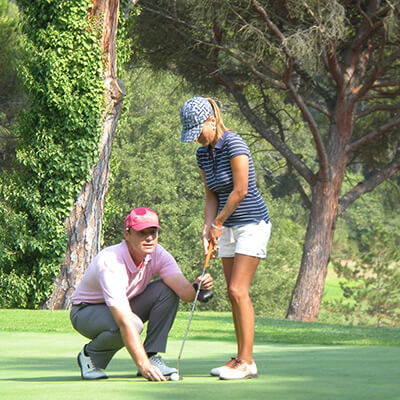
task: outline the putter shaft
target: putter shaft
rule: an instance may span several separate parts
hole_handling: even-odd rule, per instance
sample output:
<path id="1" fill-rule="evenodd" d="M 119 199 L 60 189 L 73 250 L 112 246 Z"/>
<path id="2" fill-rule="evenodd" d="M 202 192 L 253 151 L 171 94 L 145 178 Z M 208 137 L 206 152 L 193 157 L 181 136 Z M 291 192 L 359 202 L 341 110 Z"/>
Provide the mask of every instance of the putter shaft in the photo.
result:
<path id="1" fill-rule="evenodd" d="M 185 331 L 184 336 L 178 357 L 177 362 L 177 368 L 178 374 L 180 377 L 180 361 L 183 350 L 187 335 L 190 325 L 192 317 L 195 307 L 200 290 L 201 284 L 197 286 L 197 288 L 191 311 L 189 317 L 188 323 Z M 201 276 L 201 280 L 204 276 L 212 253 L 212 243 L 210 242 L 209 244 L 208 251 L 204 264 Z"/>

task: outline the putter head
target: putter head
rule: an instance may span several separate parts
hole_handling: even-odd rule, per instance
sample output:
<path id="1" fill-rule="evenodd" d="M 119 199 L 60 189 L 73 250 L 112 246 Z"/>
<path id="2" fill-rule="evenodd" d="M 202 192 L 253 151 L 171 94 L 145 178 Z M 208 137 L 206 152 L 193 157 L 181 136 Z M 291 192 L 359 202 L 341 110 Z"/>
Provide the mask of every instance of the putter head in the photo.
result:
<path id="1" fill-rule="evenodd" d="M 207 303 L 213 296 L 213 292 L 209 290 L 206 290 L 200 289 L 199 292 L 197 299 L 201 302 L 203 303 Z M 198 284 L 194 282 L 193 286 L 197 293 L 198 289 Z"/>
<path id="2" fill-rule="evenodd" d="M 200 290 L 198 297 L 198 300 L 203 303 L 207 303 L 213 296 L 213 292 L 210 290 Z"/>

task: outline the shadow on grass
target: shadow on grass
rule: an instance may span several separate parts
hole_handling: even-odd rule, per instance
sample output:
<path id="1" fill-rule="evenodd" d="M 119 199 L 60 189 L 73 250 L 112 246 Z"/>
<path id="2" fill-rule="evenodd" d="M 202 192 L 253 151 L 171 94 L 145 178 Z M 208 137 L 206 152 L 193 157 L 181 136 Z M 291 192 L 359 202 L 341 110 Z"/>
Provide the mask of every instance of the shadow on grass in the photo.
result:
<path id="1" fill-rule="evenodd" d="M 1 376 L 7 374 L 10 378 L 0 378 L 0 381 L 41 382 L 57 382 L 82 381 L 79 368 L 75 358 L 62 358 L 28 357 L 15 357 L 2 360 L 2 365 L 0 369 Z M 119 359 L 111 361 L 112 378 L 127 379 L 136 378 L 136 372 L 124 373 L 135 368 L 130 359 Z M 51 375 L 47 374 L 50 370 L 54 373 Z M 69 374 L 63 375 L 62 372 L 68 372 Z M 20 376 L 24 374 L 28 376 Z M 36 374 L 38 376 L 31 376 Z"/>
<path id="2" fill-rule="evenodd" d="M 29 394 L 29 390 L 37 383 L 49 384 L 57 392 L 63 391 L 57 383 L 66 383 L 73 386 L 77 391 L 84 387 L 90 391 L 95 389 L 97 398 L 106 398 L 105 394 L 117 390 L 125 390 L 127 384 L 136 395 L 143 392 L 148 398 L 171 399 L 179 399 L 190 398 L 191 400 L 224 398 L 281 399 L 309 400 L 318 398 L 359 400 L 372 399 L 400 399 L 398 359 L 400 359 L 400 348 L 378 347 L 341 347 L 328 346 L 276 345 L 264 344 L 255 346 L 255 357 L 259 371 L 259 379 L 249 381 L 223 382 L 209 376 L 210 369 L 226 361 L 235 349 L 234 343 L 210 342 L 188 340 L 181 361 L 181 373 L 184 381 L 168 384 L 168 391 L 163 393 L 162 385 L 146 385 L 144 378 L 136 378 L 136 369 L 126 354 L 117 354 L 106 371 L 109 376 L 108 384 L 82 382 L 79 374 L 79 370 L 74 357 L 60 357 L 56 355 L 44 357 L 36 356 L 2 357 L 0 387 L 7 383 L 15 386 L 14 390 L 21 390 L 21 394 Z M 169 365 L 173 366 L 180 342 L 173 341 L 167 359 Z M 201 396 L 196 394 L 201 391 Z"/>
<path id="3" fill-rule="evenodd" d="M 79 376 L 75 377 L 67 376 L 44 376 L 42 377 L 20 378 L 15 378 L 1 379 L 0 377 L 0 381 L 4 381 L 25 382 L 32 382 L 30 383 L 37 382 L 74 382 L 82 380 Z"/>
<path id="4" fill-rule="evenodd" d="M 262 343 L 308 344 L 329 345 L 359 345 L 400 346 L 400 329 L 396 328 L 386 328 L 360 327 L 297 321 L 280 320 L 272 319 L 265 317 L 257 317 L 255 321 L 255 343 Z M 189 333 L 191 339 L 199 340 L 236 341 L 231 315 L 227 313 L 223 315 L 206 312 L 204 313 L 197 313 L 193 318 Z M 173 334 L 174 338 L 179 339 L 177 332 L 183 330 L 183 316 L 181 315 L 176 328 L 173 328 Z"/>
<path id="5" fill-rule="evenodd" d="M 79 367 L 77 363 L 76 357 L 64 357 L 50 356 L 46 357 L 20 356 L 18 357 L 14 357 L 2 358 L 0 366 L 0 372 L 14 370 L 18 371 L 31 370 L 41 370 L 64 371 L 69 371 L 76 369 L 79 373 Z M 128 368 L 132 369 L 132 362 L 130 359 L 126 358 L 121 359 L 117 358 L 117 364 L 114 358 L 109 365 L 113 365 L 113 371 L 126 371 Z M 120 352 L 124 351 L 122 348 Z M 120 354 L 118 351 L 116 355 Z"/>

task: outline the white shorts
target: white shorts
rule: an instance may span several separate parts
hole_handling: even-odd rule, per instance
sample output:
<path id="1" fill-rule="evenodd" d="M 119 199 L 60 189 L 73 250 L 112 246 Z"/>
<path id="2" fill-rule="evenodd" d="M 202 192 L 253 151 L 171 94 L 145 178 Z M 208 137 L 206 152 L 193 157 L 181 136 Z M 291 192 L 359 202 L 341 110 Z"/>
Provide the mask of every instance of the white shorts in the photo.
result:
<path id="1" fill-rule="evenodd" d="M 271 229 L 271 222 L 266 223 L 263 219 L 259 224 L 250 224 L 234 227 L 223 227 L 223 231 L 219 239 L 219 257 L 234 257 L 236 253 L 261 258 L 265 258 L 267 253 L 267 245 L 270 237 Z"/>

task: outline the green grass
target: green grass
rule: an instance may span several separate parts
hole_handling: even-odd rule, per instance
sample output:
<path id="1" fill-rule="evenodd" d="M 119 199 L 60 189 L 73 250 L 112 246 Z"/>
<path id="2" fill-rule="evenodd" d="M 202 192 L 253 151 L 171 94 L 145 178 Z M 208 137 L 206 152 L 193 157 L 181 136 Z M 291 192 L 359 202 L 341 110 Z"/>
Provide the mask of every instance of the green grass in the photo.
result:
<path id="1" fill-rule="evenodd" d="M 339 300 L 339 299 L 343 298 L 343 293 L 341 288 L 340 287 L 339 282 L 339 278 L 333 274 L 328 276 L 325 282 L 325 285 L 323 295 L 323 301 L 329 301 L 331 302 L 337 299 Z"/>
<path id="2" fill-rule="evenodd" d="M 380 346 L 400 346 L 400 329 L 394 328 L 378 328 L 356 327 L 341 325 L 312 323 L 282 320 L 259 317 L 256 318 L 255 341 L 262 343 L 333 345 Z M 68 311 L 24 310 L 0 310 L 0 331 L 13 332 L 24 332 L 75 333 L 70 323 Z M 231 314 L 227 313 L 196 311 L 190 325 L 190 337 L 197 340 L 230 341 L 235 341 L 234 331 Z M 170 339 L 180 339 L 186 328 L 189 312 L 179 312 L 170 334 Z"/>
<path id="3" fill-rule="evenodd" d="M 176 382 L 154 383 L 135 377 L 136 368 L 124 349 L 119 352 L 107 368 L 108 380 L 92 382 L 81 381 L 76 363 L 76 355 L 87 340 L 71 329 L 67 311 L 0 310 L 0 399 L 15 400 L 40 400 L 82 399 L 89 400 L 135 400 L 154 399 L 195 400 L 234 399 L 315 400 L 324 399 L 365 400 L 400 399 L 400 330 L 389 328 L 358 328 L 336 325 L 307 323 L 257 318 L 254 353 L 261 377 L 253 380 L 232 382 L 222 382 L 208 375 L 209 370 L 235 354 L 236 348 L 230 314 L 195 311 L 180 365 L 183 381 Z M 179 313 L 171 333 L 165 358 L 171 365 L 175 365 L 189 313 Z"/>

